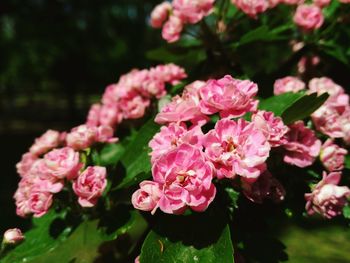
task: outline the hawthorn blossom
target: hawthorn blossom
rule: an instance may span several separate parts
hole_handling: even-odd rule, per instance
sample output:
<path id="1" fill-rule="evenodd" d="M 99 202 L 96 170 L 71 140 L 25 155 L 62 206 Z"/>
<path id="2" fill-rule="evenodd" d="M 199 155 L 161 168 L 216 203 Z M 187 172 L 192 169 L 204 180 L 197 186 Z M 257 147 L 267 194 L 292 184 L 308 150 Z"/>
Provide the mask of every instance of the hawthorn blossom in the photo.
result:
<path id="1" fill-rule="evenodd" d="M 215 1 L 216 0 L 173 0 L 172 4 L 173 6 L 174 12 L 184 23 L 188 23 L 193 24 L 197 23 L 201 20 L 206 16 L 210 14 L 213 8 L 213 5 Z"/>
<path id="2" fill-rule="evenodd" d="M 153 181 L 144 181 L 139 184 L 140 188 L 132 194 L 132 203 L 135 209 L 141 210 L 144 211 L 152 211 L 152 215 L 155 211 L 156 208 L 157 210 L 158 203 L 162 195 L 162 189 L 161 184 L 158 183 Z"/>
<path id="3" fill-rule="evenodd" d="M 157 28 L 161 28 L 166 20 L 168 19 L 169 14 L 172 9 L 172 5 L 168 2 L 166 1 L 156 6 L 153 10 L 151 14 L 151 17 L 150 22 L 152 27 Z"/>
<path id="4" fill-rule="evenodd" d="M 21 160 L 21 161 L 16 164 L 17 173 L 22 177 L 25 177 L 28 172 L 31 168 L 32 166 L 38 158 L 37 156 L 29 152 L 23 154 Z"/>
<path id="5" fill-rule="evenodd" d="M 79 204 L 83 207 L 90 207 L 94 206 L 102 195 L 107 185 L 106 174 L 106 168 L 98 166 L 89 166 L 81 173 L 73 183 L 73 189 L 75 193 L 78 197 Z"/>
<path id="6" fill-rule="evenodd" d="M 30 212 L 34 214 L 32 215 L 35 217 L 40 217 L 47 213 L 52 204 L 53 200 L 52 201 L 53 196 L 51 192 L 38 191 L 34 190 L 30 193 L 29 198 L 29 204 Z"/>
<path id="7" fill-rule="evenodd" d="M 204 86 L 199 89 L 200 97 L 201 97 L 200 106 L 202 113 L 210 115 L 219 112 L 221 117 L 224 118 L 229 117 L 229 118 L 242 116 L 248 112 L 254 111 L 257 109 L 258 101 L 252 98 L 258 93 L 258 88 L 256 84 L 247 80 L 241 80 L 235 79 L 228 75 L 218 80 L 209 80 Z"/>
<path id="8" fill-rule="evenodd" d="M 31 146 L 29 151 L 33 154 L 38 156 L 43 154 L 52 149 L 58 147 L 61 141 L 60 140 L 60 133 L 57 131 L 51 130 L 47 130 L 43 135 L 36 139 L 35 140 L 34 144 Z"/>
<path id="9" fill-rule="evenodd" d="M 205 211 L 214 198 L 216 193 L 216 188 L 212 182 L 213 174 L 212 166 L 210 164 L 205 158 L 200 149 L 185 143 L 161 156 L 154 164 L 152 168 L 152 173 L 154 181 L 160 184 L 162 191 L 161 197 L 158 202 L 158 206 L 163 212 L 173 214 L 182 214 L 188 207 L 195 211 Z"/>
<path id="10" fill-rule="evenodd" d="M 281 118 L 279 117 L 275 117 L 273 112 L 262 111 L 258 111 L 257 113 L 252 116 L 252 121 L 258 129 L 262 131 L 267 139 L 271 146 L 272 147 L 277 147 L 286 143 L 285 135 L 288 131 L 289 130 L 287 126 L 285 126 Z"/>
<path id="11" fill-rule="evenodd" d="M 329 139 L 322 145 L 320 153 L 320 159 L 326 169 L 331 172 L 334 171 L 338 170 L 342 170 L 344 167 L 344 163 L 346 154 L 348 153 L 346 149 L 339 147 L 337 144 L 333 143 L 333 139 Z"/>
<path id="12" fill-rule="evenodd" d="M 303 121 L 298 121 L 293 124 L 289 126 L 290 130 L 286 135 L 287 143 L 283 145 L 283 146 L 286 151 L 284 158 L 284 162 L 293 165 L 300 167 L 304 167 L 309 166 L 314 162 L 320 151 L 321 145 L 321 141 L 317 139 L 314 131 L 308 128 L 304 125 Z"/>
<path id="13" fill-rule="evenodd" d="M 316 4 L 314 5 L 321 7 L 319 8 L 323 8 L 327 6 L 331 3 L 331 0 L 313 0 L 313 4 Z"/>
<path id="14" fill-rule="evenodd" d="M 265 162 L 269 155 L 270 149 L 270 145 L 264 133 L 253 124 L 241 119 L 237 121 L 226 119 L 222 119 L 217 122 L 214 129 L 210 131 L 204 136 L 203 141 L 207 158 L 215 165 L 216 175 L 219 179 L 226 177 L 227 178 L 233 178 L 237 175 L 240 175 L 245 181 L 254 182 L 265 169 Z"/>
<path id="15" fill-rule="evenodd" d="M 269 7 L 269 2 L 265 0 L 232 0 L 232 2 L 236 7 L 244 12 L 244 13 L 253 18 L 256 18 L 258 14 L 265 12 Z"/>
<path id="16" fill-rule="evenodd" d="M 25 238 L 20 229 L 16 228 L 12 229 L 7 229 L 3 236 L 3 241 L 1 241 L 5 244 L 13 244 L 11 245 L 17 244 L 24 240 Z"/>
<path id="17" fill-rule="evenodd" d="M 305 83 L 299 79 L 295 77 L 289 76 L 279 79 L 277 79 L 274 84 L 274 95 L 277 95 L 282 94 L 287 92 L 291 92 L 296 93 L 300 91 L 305 89 Z"/>
<path id="18" fill-rule="evenodd" d="M 324 21 L 324 17 L 322 11 L 322 9 L 318 6 L 314 5 L 310 5 L 302 4 L 304 5 L 299 5 L 297 8 L 293 19 L 296 25 L 307 31 L 309 31 L 317 29 L 321 27 Z"/>
<path id="19" fill-rule="evenodd" d="M 101 105 L 99 104 L 93 104 L 90 108 L 87 118 L 86 123 L 87 126 L 91 127 L 95 127 L 99 125 L 100 123 L 100 117 Z"/>
<path id="20" fill-rule="evenodd" d="M 315 187 L 312 192 L 305 194 L 306 204 L 306 210 L 310 216 L 316 213 L 321 214 L 324 218 L 330 219 L 342 213 L 342 209 L 348 201 L 347 200 L 350 196 L 350 189 L 346 186 L 338 186 L 341 178 L 341 173 L 337 172 L 332 172 L 327 175 L 327 173 L 323 171 L 323 178 Z"/>
<path id="21" fill-rule="evenodd" d="M 172 43 L 177 41 L 180 39 L 180 35 L 183 29 L 183 23 L 182 19 L 175 15 L 171 15 L 169 19 L 164 25 L 162 31 L 162 36 L 168 43 Z"/>

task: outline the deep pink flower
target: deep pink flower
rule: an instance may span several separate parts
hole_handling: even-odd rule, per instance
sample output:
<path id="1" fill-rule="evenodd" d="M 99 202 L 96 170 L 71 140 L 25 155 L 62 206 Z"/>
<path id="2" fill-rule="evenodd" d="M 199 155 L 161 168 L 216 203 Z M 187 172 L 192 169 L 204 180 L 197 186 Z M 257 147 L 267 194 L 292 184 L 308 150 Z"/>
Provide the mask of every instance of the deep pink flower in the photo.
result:
<path id="1" fill-rule="evenodd" d="M 344 167 L 345 155 L 347 154 L 347 150 L 338 146 L 337 144 L 333 143 L 333 140 L 329 139 L 322 145 L 320 153 L 320 159 L 326 169 L 331 172 L 334 171 L 338 170 L 342 170 Z"/>
<path id="2" fill-rule="evenodd" d="M 165 22 L 168 18 L 169 14 L 172 9 L 172 5 L 168 2 L 166 1 L 156 6 L 153 10 L 151 14 L 151 17 L 150 22 L 152 27 L 157 28 L 161 28 Z"/>
<path id="3" fill-rule="evenodd" d="M 267 139 L 271 146 L 272 147 L 277 147 L 286 143 L 287 142 L 284 136 L 288 131 L 289 130 L 287 126 L 285 126 L 281 118 L 279 117 L 275 117 L 273 112 L 259 111 L 257 113 L 252 116 L 252 122 L 254 122 L 255 126 L 262 131 Z"/>
<path id="4" fill-rule="evenodd" d="M 129 96 L 124 98 L 120 100 L 120 108 L 123 114 L 123 118 L 128 119 L 137 119 L 143 117 L 145 113 L 146 108 L 150 105 L 150 100 L 136 94 L 134 94 L 130 93 Z"/>
<path id="5" fill-rule="evenodd" d="M 90 207 L 94 206 L 102 195 L 107 185 L 106 174 L 106 168 L 98 166 L 89 166 L 83 171 L 73 183 L 73 189 L 75 193 L 78 197 L 79 204 L 83 207 Z"/>
<path id="6" fill-rule="evenodd" d="M 29 206 L 30 210 L 34 217 L 40 217 L 47 213 L 52 204 L 52 197 L 53 197 L 52 193 L 40 191 L 33 191 L 30 193 L 29 200 Z"/>
<path id="7" fill-rule="evenodd" d="M 50 175 L 59 179 L 67 178 L 69 180 L 76 178 L 78 176 L 78 172 L 82 166 L 79 160 L 79 153 L 74 151 L 71 147 L 65 147 L 64 148 L 56 149 L 46 154 L 45 154 L 44 158 L 43 173 Z"/>
<path id="8" fill-rule="evenodd" d="M 218 80 L 210 80 L 199 90 L 201 98 L 202 99 L 200 103 L 201 111 L 205 114 L 213 114 L 219 111 L 221 118 L 230 117 L 230 118 L 243 116 L 246 112 L 255 111 L 257 108 L 258 101 L 252 98 L 257 94 L 258 88 L 256 84 L 250 81 L 246 80 L 241 80 L 235 79 L 228 75 L 226 76 Z"/>
<path id="9" fill-rule="evenodd" d="M 112 127 L 108 126 L 99 126 L 98 128 L 97 126 L 97 131 L 95 141 L 97 142 L 110 143 L 114 143 L 118 141 L 119 140 L 117 137 L 113 137 L 114 135 L 114 131 Z"/>
<path id="10" fill-rule="evenodd" d="M 174 9 L 174 13 L 179 17 L 180 17 L 183 22 L 193 24 L 197 23 L 201 20 L 206 16 L 209 15 L 213 8 L 213 5 L 215 0 L 190 0 L 192 1 L 186 0 L 173 0 L 172 4 Z"/>
<path id="11" fill-rule="evenodd" d="M 185 124 L 170 123 L 169 126 L 162 126 L 160 132 L 154 135 L 153 139 L 149 143 L 149 147 L 153 149 L 151 154 L 152 158 L 152 163 L 164 154 L 174 149 L 183 143 L 187 143 L 198 147 L 202 147 L 201 144 L 201 139 L 203 135 L 200 127 L 196 126 L 189 130 L 187 128 Z"/>
<path id="12" fill-rule="evenodd" d="M 216 174 L 219 179 L 226 177 L 228 178 L 232 178 L 236 176 L 236 174 L 242 176 L 245 181 L 254 182 L 265 169 L 265 162 L 269 155 L 270 145 L 267 140 L 262 131 L 257 128 L 254 123 L 250 123 L 242 119 L 235 121 L 227 119 L 222 119 L 216 123 L 215 128 L 206 134 L 203 139 L 203 144 L 205 148 L 205 152 L 208 158 L 214 165 L 216 169 Z"/>
<path id="13" fill-rule="evenodd" d="M 169 19 L 164 25 L 162 31 L 162 35 L 163 39 L 170 43 L 178 41 L 180 37 L 180 35 L 183 29 L 183 23 L 182 19 L 177 16 L 173 15 L 171 15 Z"/>
<path id="14" fill-rule="evenodd" d="M 296 93 L 304 89 L 305 89 L 305 83 L 299 79 L 295 77 L 289 76 L 279 79 L 277 79 L 274 84 L 274 95 L 277 95 L 282 94 L 287 92 L 291 92 Z"/>
<path id="15" fill-rule="evenodd" d="M 144 181 L 139 184 L 140 188 L 132 194 L 132 203 L 135 209 L 138 209 L 144 211 L 152 211 L 152 215 L 154 213 L 157 208 L 158 204 L 159 201 L 162 195 L 162 189 L 161 184 L 158 183 L 153 181 Z"/>
<path id="16" fill-rule="evenodd" d="M 100 123 L 100 115 L 101 105 L 99 104 L 93 104 L 90 108 L 87 118 L 86 123 L 87 126 L 94 127 L 98 126 Z"/>
<path id="17" fill-rule="evenodd" d="M 269 6 L 269 2 L 265 0 L 232 0 L 232 2 L 236 7 L 244 12 L 244 13 L 253 18 L 256 18 L 258 14 L 265 12 L 268 8 Z"/>
<path id="18" fill-rule="evenodd" d="M 51 130 L 47 130 L 43 135 L 36 139 L 35 140 L 34 144 L 31 146 L 30 151 L 31 153 L 39 156 L 56 147 L 59 146 L 60 142 L 60 133 L 57 131 Z"/>
<path id="19" fill-rule="evenodd" d="M 324 21 L 324 17 L 321 8 L 315 5 L 308 5 L 304 4 L 298 6 L 295 13 L 294 18 L 293 18 L 296 25 L 307 31 L 309 31 L 320 28 L 322 25 Z"/>
<path id="20" fill-rule="evenodd" d="M 16 164 L 17 172 L 21 177 L 25 177 L 28 172 L 31 168 L 34 163 L 38 158 L 37 156 L 29 152 L 28 152 L 24 154 L 23 153 L 21 160 L 21 161 Z"/>
<path id="21" fill-rule="evenodd" d="M 286 135 L 287 143 L 283 145 L 286 151 L 284 158 L 285 162 L 299 167 L 303 167 L 310 166 L 318 155 L 320 151 L 321 145 L 321 141 L 317 139 L 314 131 L 308 128 L 304 125 L 303 121 L 298 121 L 293 124 L 289 126 L 290 130 Z"/>
<path id="22" fill-rule="evenodd" d="M 164 82 L 170 83 L 171 85 L 175 85 L 179 83 L 180 81 L 181 80 L 187 77 L 187 75 L 184 69 L 185 68 L 179 67 L 179 66 L 172 63 L 171 63 L 163 65 L 159 65 L 153 68 L 151 68 L 149 73 L 153 78 L 157 78 Z"/>
<path id="23" fill-rule="evenodd" d="M 318 213 L 325 217 L 329 219 L 336 216 L 341 214 L 343 208 L 347 202 L 347 198 L 350 197 L 350 189 L 346 186 L 338 186 L 341 178 L 341 173 L 337 172 L 332 172 L 327 175 L 327 173 L 323 171 L 323 178 L 315 187 L 311 193 L 305 194 L 306 204 L 306 209 L 309 215 L 316 213 Z"/>
<path id="24" fill-rule="evenodd" d="M 202 152 L 196 147 L 186 144 L 182 144 L 177 148 L 161 156 L 153 165 L 152 170 L 153 179 L 161 185 L 162 189 L 162 195 L 158 203 L 159 208 L 165 213 L 176 214 L 182 214 L 188 206 L 195 211 L 204 211 L 213 200 L 216 193 L 216 188 L 212 182 L 213 174 L 212 168 L 209 162 L 206 161 Z"/>
<path id="25" fill-rule="evenodd" d="M 113 104 L 103 104 L 100 110 L 100 112 L 99 121 L 101 125 L 109 126 L 114 127 L 123 120 L 123 115 L 120 109 L 116 103 Z"/>
<path id="26" fill-rule="evenodd" d="M 11 245 L 17 244 L 24 240 L 25 238 L 20 229 L 16 228 L 12 229 L 9 229 L 5 232 L 3 236 L 3 241 L 1 241 L 5 244 L 13 244 Z"/>
<path id="27" fill-rule="evenodd" d="M 195 124 L 204 124 L 210 119 L 201 112 L 199 105 L 200 100 L 199 95 L 197 91 L 201 86 L 203 82 L 196 81 L 185 88 L 185 89 L 181 97 L 177 95 L 178 96 L 173 97 L 171 102 L 165 105 L 155 119 L 155 122 L 162 124 L 173 122 L 182 122 L 189 121 Z"/>

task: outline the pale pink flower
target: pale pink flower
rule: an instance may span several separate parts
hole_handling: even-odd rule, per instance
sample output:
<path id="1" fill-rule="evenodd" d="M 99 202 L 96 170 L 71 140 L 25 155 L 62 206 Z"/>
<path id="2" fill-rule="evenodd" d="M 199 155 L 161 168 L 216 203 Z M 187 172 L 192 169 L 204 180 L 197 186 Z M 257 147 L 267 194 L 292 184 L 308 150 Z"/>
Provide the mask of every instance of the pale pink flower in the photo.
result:
<path id="1" fill-rule="evenodd" d="M 168 18 L 169 14 L 170 13 L 172 9 L 172 5 L 168 2 L 166 1 L 156 6 L 153 10 L 151 14 L 150 22 L 152 27 L 157 28 L 161 28 L 165 22 Z"/>
<path id="2" fill-rule="evenodd" d="M 179 66 L 172 63 L 168 63 L 170 64 L 160 65 L 156 66 L 155 68 L 151 68 L 149 73 L 152 77 L 156 77 L 162 81 L 162 82 L 166 82 L 172 84 L 170 85 L 175 85 L 181 82 L 179 81 L 187 77 L 187 75 L 184 69 L 185 68 L 179 67 Z"/>
<path id="3" fill-rule="evenodd" d="M 343 135 L 343 139 L 346 144 L 350 145 L 350 107 L 348 107 L 344 112 L 341 117 L 340 120 L 340 124 L 342 129 Z"/>
<path id="4" fill-rule="evenodd" d="M 317 92 L 319 96 L 320 95 L 324 93 L 328 93 L 331 97 L 334 97 L 344 93 L 344 89 L 339 85 L 333 82 L 333 80 L 329 78 L 325 77 L 320 77 L 322 78 L 314 78 L 310 80 L 308 85 L 309 87 L 310 92 Z"/>
<path id="5" fill-rule="evenodd" d="M 24 240 L 25 238 L 20 229 L 16 228 L 12 229 L 9 229 L 5 232 L 3 236 L 3 241 L 1 241 L 5 244 L 10 244 L 12 245 L 17 244 Z"/>
<path id="6" fill-rule="evenodd" d="M 284 136 L 288 132 L 289 128 L 285 125 L 280 117 L 275 117 L 273 112 L 259 111 L 257 113 L 252 116 L 252 121 L 258 129 L 262 131 L 265 136 L 272 147 L 277 147 L 286 143 L 287 142 Z"/>
<path id="7" fill-rule="evenodd" d="M 31 213 L 31 210 L 29 206 L 29 199 L 32 187 L 32 185 L 27 178 L 22 178 L 18 185 L 18 187 L 13 197 L 15 199 L 16 209 L 16 214 L 21 217 L 25 217 Z"/>
<path id="8" fill-rule="evenodd" d="M 228 75 L 218 80 L 210 80 L 199 90 L 201 98 L 200 106 L 201 110 L 204 114 L 213 114 L 219 112 L 222 118 L 229 117 L 231 118 L 243 116 L 246 112 L 255 111 L 257 108 L 258 101 L 252 98 L 258 93 L 258 88 L 256 84 L 250 81 L 246 80 L 241 80 L 235 79 Z"/>
<path id="9" fill-rule="evenodd" d="M 135 209 L 141 210 L 144 211 L 154 211 L 151 213 L 154 213 L 158 205 L 158 203 L 162 195 L 162 188 L 161 184 L 158 183 L 153 181 L 144 181 L 139 184 L 140 188 L 132 194 L 132 203 Z"/>
<path id="10" fill-rule="evenodd" d="M 79 204 L 83 207 L 90 207 L 94 206 L 102 195 L 107 185 L 106 174 L 106 168 L 98 166 L 89 166 L 83 171 L 73 183 L 73 189 L 75 193 L 78 197 Z"/>
<path id="11" fill-rule="evenodd" d="M 17 172 L 21 177 L 25 177 L 28 172 L 31 168 L 34 163 L 38 158 L 37 156 L 29 152 L 28 152 L 24 154 L 23 153 L 21 160 L 21 161 L 16 164 Z"/>
<path id="12" fill-rule="evenodd" d="M 86 123 L 87 126 L 94 127 L 98 126 L 100 123 L 100 115 L 101 105 L 99 104 L 93 104 L 90 108 L 87 118 Z"/>
<path id="13" fill-rule="evenodd" d="M 287 143 L 283 145 L 286 151 L 284 158 L 284 161 L 289 164 L 298 166 L 299 167 L 304 167 L 312 165 L 318 155 L 320 151 L 321 146 L 321 142 L 316 136 L 313 130 L 309 129 L 304 125 L 303 121 L 298 121 L 293 124 L 289 126 L 290 130 L 286 135 Z"/>
<path id="14" fill-rule="evenodd" d="M 153 165 L 152 170 L 153 179 L 161 185 L 162 189 L 162 194 L 157 206 L 164 212 L 172 214 L 182 214 L 188 206 L 195 211 L 205 211 L 214 198 L 217 190 L 212 182 L 213 175 L 213 171 L 210 163 L 206 161 L 202 152 L 196 147 L 186 144 L 182 144 L 177 148 L 161 156 Z"/>
<path id="15" fill-rule="evenodd" d="M 90 147 L 95 141 L 95 139 L 97 135 L 97 128 L 95 127 L 90 127 L 86 125 L 81 125 L 72 129 L 70 133 L 67 134 L 66 139 L 67 146 L 72 148 L 75 150 L 82 150 Z"/>
<path id="16" fill-rule="evenodd" d="M 100 110 L 100 117 L 99 121 L 101 125 L 109 126 L 113 127 L 117 124 L 121 122 L 123 118 L 123 115 L 120 109 L 116 103 L 112 104 L 103 104 Z"/>
<path id="17" fill-rule="evenodd" d="M 304 3 L 304 0 L 282 0 L 283 3 L 289 5 L 300 5 Z"/>
<path id="18" fill-rule="evenodd" d="M 268 8 L 271 8 L 269 9 L 273 8 L 282 3 L 282 1 L 280 0 L 267 0 L 268 4 Z"/>
<path id="19" fill-rule="evenodd" d="M 312 56 L 310 57 L 306 56 L 302 56 L 297 65 L 297 67 L 298 73 L 302 74 L 306 72 L 307 68 L 312 66 L 313 67 L 317 66 L 320 62 L 321 61 L 319 56 Z"/>
<path id="20" fill-rule="evenodd" d="M 134 263 L 140 263 L 140 255 L 136 257 Z"/>
<path id="21" fill-rule="evenodd" d="M 327 175 L 327 173 L 323 171 L 323 178 L 315 187 L 312 192 L 305 194 L 306 204 L 306 210 L 310 216 L 315 213 L 319 213 L 324 217 L 329 219 L 341 214 L 342 214 L 342 208 L 347 204 L 347 200 L 350 196 L 350 189 L 346 186 L 338 186 L 341 178 L 341 173 L 337 172 L 332 172 Z"/>
<path id="22" fill-rule="evenodd" d="M 171 15 L 169 19 L 164 25 L 162 31 L 162 36 L 166 41 L 170 43 L 178 41 L 180 37 L 180 35 L 183 29 L 183 22 L 178 16 L 172 15 Z"/>
<path id="23" fill-rule="evenodd" d="M 52 204 L 53 200 L 52 199 L 53 195 L 49 192 L 37 191 L 33 191 L 30 193 L 29 200 L 29 206 L 30 210 L 34 217 L 40 217 L 47 213 Z"/>
<path id="24" fill-rule="evenodd" d="M 36 139 L 34 143 L 31 147 L 29 151 L 33 154 L 38 155 L 38 156 L 43 154 L 50 150 L 59 146 L 60 142 L 60 133 L 57 131 L 51 130 L 47 130 L 43 135 Z"/>
<path id="25" fill-rule="evenodd" d="M 236 7 L 244 12 L 244 13 L 253 18 L 256 18 L 258 14 L 265 12 L 269 7 L 269 2 L 265 0 L 232 0 L 232 2 Z"/>
<path id="26" fill-rule="evenodd" d="M 326 169 L 331 172 L 337 170 L 342 170 L 344 167 L 345 155 L 348 153 L 346 149 L 339 147 L 338 145 L 333 143 L 333 140 L 329 139 L 322 145 L 320 155 L 320 159 Z"/>
<path id="27" fill-rule="evenodd" d="M 328 6 L 331 2 L 331 0 L 313 0 L 313 4 L 315 4 L 315 5 L 320 7 L 321 8 Z"/>
<path id="28" fill-rule="evenodd" d="M 210 131 L 204 136 L 203 141 L 207 158 L 213 163 L 216 169 L 216 176 L 220 179 L 225 177 L 228 178 L 233 178 L 237 175 L 239 175 L 245 180 L 249 182 L 254 182 L 266 168 L 265 162 L 269 155 L 270 150 L 270 146 L 265 135 L 252 123 L 250 123 L 242 119 L 235 121 L 227 119 L 222 119 L 217 122 L 214 129 Z"/>
<path id="29" fill-rule="evenodd" d="M 198 92 L 196 91 L 204 82 L 195 82 L 186 87 L 181 97 L 177 95 L 178 96 L 173 97 L 171 102 L 165 105 L 155 119 L 155 122 L 162 124 L 173 122 L 181 122 L 190 121 L 194 124 L 205 124 L 209 119 L 206 115 L 202 113 L 199 106 L 200 100 Z"/>
<path id="30" fill-rule="evenodd" d="M 117 102 L 117 98 L 116 93 L 118 92 L 119 88 L 118 84 L 114 83 L 113 84 L 109 84 L 106 88 L 102 96 L 102 103 L 106 105 L 112 105 L 116 103 Z M 121 79 L 123 77 L 122 75 Z"/>
<path id="31" fill-rule="evenodd" d="M 64 148 L 56 149 L 44 155 L 44 159 L 43 172 L 44 173 L 57 178 L 58 179 L 62 179 L 66 178 L 69 180 L 76 178 L 80 169 L 82 165 L 79 160 L 79 153 L 74 151 L 71 147 L 65 147 Z"/>
<path id="32" fill-rule="evenodd" d="M 118 141 L 119 140 L 117 137 L 113 137 L 114 135 L 114 130 L 112 127 L 108 126 L 99 126 L 98 128 L 97 126 L 97 131 L 95 140 L 96 142 L 109 143 L 114 143 Z"/>
<path id="33" fill-rule="evenodd" d="M 293 18 L 296 25 L 297 25 L 306 31 L 310 31 L 321 27 L 324 21 L 324 17 L 321 8 L 315 5 L 308 5 L 304 4 L 298 6 L 295 13 L 294 18 Z"/>
<path id="34" fill-rule="evenodd" d="M 253 183 L 249 183 L 244 181 L 242 183 L 243 193 L 247 198 L 253 202 L 258 203 L 262 203 L 267 198 L 272 200 L 273 202 L 278 203 L 284 200 L 286 192 L 284 188 L 278 180 L 272 176 L 270 172 L 267 170 L 259 176 L 258 180 Z"/>
<path id="35" fill-rule="evenodd" d="M 189 130 L 187 128 L 185 124 L 170 123 L 169 126 L 165 126 L 161 127 L 160 132 L 154 135 L 153 139 L 149 143 L 149 147 L 152 148 L 151 157 L 152 155 L 152 163 L 164 154 L 174 149 L 183 143 L 187 143 L 196 146 L 200 148 L 201 146 L 201 139 L 203 135 L 200 127 L 196 126 Z"/>
<path id="36" fill-rule="evenodd" d="M 188 23 L 193 24 L 197 23 L 201 20 L 206 16 L 209 15 L 213 8 L 213 3 L 214 5 L 215 0 L 173 0 L 172 4 L 174 9 L 174 13 L 181 18 L 181 19 L 184 23 Z"/>
<path id="37" fill-rule="evenodd" d="M 130 93 L 128 97 L 122 98 L 119 103 L 120 103 L 119 108 L 120 106 L 120 109 L 123 114 L 123 118 L 126 119 L 137 119 L 143 117 L 145 113 L 146 109 L 150 104 L 150 100 L 136 94 Z"/>
<path id="38" fill-rule="evenodd" d="M 277 95 L 282 94 L 287 92 L 291 92 L 296 93 L 300 91 L 305 89 L 305 83 L 299 79 L 295 77 L 289 76 L 279 79 L 277 79 L 274 84 L 274 95 Z"/>

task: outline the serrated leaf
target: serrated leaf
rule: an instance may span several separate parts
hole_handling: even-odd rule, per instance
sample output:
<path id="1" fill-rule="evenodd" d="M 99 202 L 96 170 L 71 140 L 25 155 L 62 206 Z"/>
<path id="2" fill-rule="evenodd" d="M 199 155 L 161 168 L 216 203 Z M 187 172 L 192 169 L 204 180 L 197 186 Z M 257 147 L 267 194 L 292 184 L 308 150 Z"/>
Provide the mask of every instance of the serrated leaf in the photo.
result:
<path id="1" fill-rule="evenodd" d="M 303 92 L 295 93 L 288 92 L 280 95 L 275 96 L 265 99 L 261 99 L 259 103 L 259 109 L 273 112 L 275 115 L 279 116 L 283 115 L 281 114 L 296 101 L 305 95 L 304 94 Z"/>
<path id="2" fill-rule="evenodd" d="M 155 123 L 152 118 L 139 130 L 137 134 L 134 138 L 127 146 L 124 154 L 121 159 L 121 161 L 126 169 L 126 175 L 117 187 L 117 189 L 129 186 L 137 183 L 148 175 L 151 170 L 151 164 L 150 160 L 148 143 L 152 139 L 154 135 L 159 129 L 159 125 Z M 140 174 L 145 174 L 145 176 L 141 176 L 141 179 L 137 179 Z"/>
<path id="3" fill-rule="evenodd" d="M 298 120 L 301 120 L 309 116 L 315 111 L 328 99 L 329 95 L 328 93 L 325 93 L 317 97 L 317 93 L 311 93 L 313 94 L 303 96 L 303 97 L 294 102 L 291 106 L 284 110 L 282 114 L 282 118 L 285 124 L 289 124 L 294 122 Z"/>
<path id="4" fill-rule="evenodd" d="M 226 218 L 218 211 L 195 214 L 187 216 L 165 216 L 159 220 L 159 224 L 148 234 L 141 249 L 140 262 L 153 262 L 166 263 L 170 262 L 185 263 L 201 263 L 224 262 L 234 262 L 233 255 L 233 250 L 229 227 L 226 223 Z"/>

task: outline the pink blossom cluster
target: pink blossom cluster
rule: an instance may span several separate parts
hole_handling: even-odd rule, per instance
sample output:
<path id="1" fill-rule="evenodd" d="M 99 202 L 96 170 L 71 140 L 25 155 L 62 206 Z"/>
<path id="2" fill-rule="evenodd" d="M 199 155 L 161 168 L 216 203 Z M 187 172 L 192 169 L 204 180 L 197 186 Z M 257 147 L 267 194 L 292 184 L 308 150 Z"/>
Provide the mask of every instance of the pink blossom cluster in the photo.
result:
<path id="1" fill-rule="evenodd" d="M 154 213 L 158 208 L 166 213 L 182 213 L 188 208 L 197 211 L 204 211 L 213 200 L 216 192 L 213 180 L 230 179 L 237 179 L 248 185 L 254 184 L 263 173 L 268 173 L 266 163 L 272 147 L 278 147 L 287 144 L 285 137 L 290 128 L 283 124 L 281 118 L 274 116 L 273 112 L 257 111 L 258 102 L 254 97 L 258 90 L 257 85 L 251 81 L 235 79 L 227 75 L 220 79 L 211 79 L 205 82 L 197 81 L 185 87 L 181 96 L 175 96 L 171 102 L 164 106 L 155 119 L 156 123 L 165 124 L 150 142 L 153 180 L 141 182 L 140 188 L 132 195 L 132 202 L 135 208 Z M 276 179 L 268 179 L 268 190 L 264 197 L 271 196 L 281 199 L 285 192 Z M 216 123 L 214 128 L 204 134 L 201 127 L 207 123 L 213 114 L 217 114 L 221 117 Z M 254 112 L 251 122 L 239 118 L 249 112 Z M 190 127 L 185 123 L 193 123 Z"/>
<path id="2" fill-rule="evenodd" d="M 332 172 L 328 174 L 325 172 L 323 172 L 323 178 L 314 188 L 312 192 L 305 194 L 305 198 L 307 201 L 306 205 L 306 209 L 309 215 L 316 213 L 320 214 L 324 217 L 329 219 L 341 214 L 343 208 L 347 203 L 350 196 L 350 189 L 346 186 L 338 186 L 341 179 L 341 172 Z"/>
<path id="3" fill-rule="evenodd" d="M 211 13 L 215 0 L 173 0 L 172 3 L 168 2 L 164 2 L 158 5 L 154 9 L 151 14 L 151 23 L 152 27 L 157 28 L 162 28 L 162 37 L 170 43 L 179 40 L 181 33 L 183 29 L 186 24 L 195 24 L 202 20 L 203 18 Z"/>
<path id="4" fill-rule="evenodd" d="M 87 120 L 87 126 L 93 126 L 91 127 L 102 125 L 109 126 L 113 128 L 124 119 L 137 119 L 143 117 L 147 108 L 150 104 L 153 97 L 158 99 L 166 95 L 166 83 L 173 85 L 177 84 L 187 76 L 184 69 L 174 64 L 168 64 L 166 65 L 161 65 L 148 69 L 138 70 L 136 69 L 120 77 L 118 83 L 109 85 L 106 89 L 103 95 L 101 104 L 94 104 L 90 109 Z"/>

